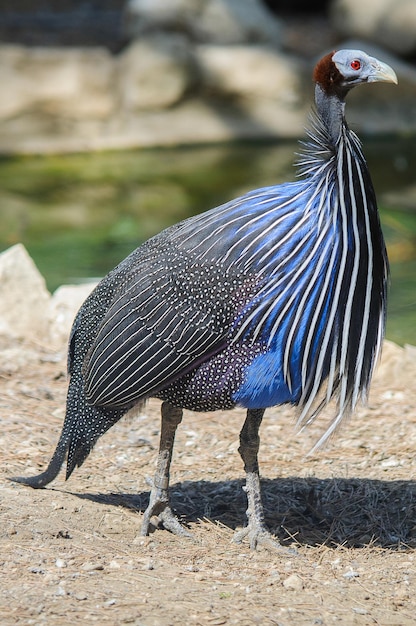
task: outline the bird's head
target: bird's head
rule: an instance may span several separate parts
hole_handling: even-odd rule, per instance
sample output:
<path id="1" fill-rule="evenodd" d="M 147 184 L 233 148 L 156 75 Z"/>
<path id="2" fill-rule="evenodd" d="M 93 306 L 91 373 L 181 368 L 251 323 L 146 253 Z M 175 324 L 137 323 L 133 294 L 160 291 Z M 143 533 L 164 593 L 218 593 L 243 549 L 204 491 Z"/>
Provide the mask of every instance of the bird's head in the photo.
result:
<path id="1" fill-rule="evenodd" d="M 314 81 L 320 85 L 327 94 L 333 93 L 342 96 L 346 94 L 351 88 L 362 83 L 379 82 L 391 82 L 397 84 L 398 80 L 394 71 L 389 65 L 374 58 L 359 50 L 344 49 L 327 54 L 317 64 L 314 71 Z"/>

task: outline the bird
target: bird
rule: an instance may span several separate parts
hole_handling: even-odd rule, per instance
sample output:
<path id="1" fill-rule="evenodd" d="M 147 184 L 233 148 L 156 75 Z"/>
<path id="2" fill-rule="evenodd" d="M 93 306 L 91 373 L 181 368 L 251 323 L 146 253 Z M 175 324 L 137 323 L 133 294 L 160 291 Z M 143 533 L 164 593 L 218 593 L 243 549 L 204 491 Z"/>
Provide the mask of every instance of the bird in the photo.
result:
<path id="1" fill-rule="evenodd" d="M 140 530 L 144 536 L 156 525 L 182 536 L 191 535 L 174 514 L 169 499 L 169 474 L 176 430 L 186 410 L 205 412 L 243 407 L 247 414 L 239 436 L 239 451 L 246 475 L 247 524 L 234 535 L 237 542 L 247 541 L 254 550 L 259 544 L 285 549 L 266 526 L 258 466 L 259 430 L 266 408 L 287 404 L 293 406 L 300 429 L 312 423 L 326 406 L 332 405 L 333 418 L 316 445 L 321 445 L 368 394 L 372 374 L 380 353 L 385 330 L 388 274 L 388 261 L 374 190 L 359 138 L 348 126 L 345 115 L 345 98 L 354 86 L 375 82 L 398 83 L 393 68 L 360 50 L 344 49 L 325 54 L 314 67 L 315 101 L 298 157 L 297 180 L 253 190 L 227 203 L 173 225 L 145 242 L 102 279 L 81 307 L 73 323 L 68 348 L 69 379 L 65 419 L 57 446 L 46 470 L 37 476 L 10 479 L 40 489 L 56 478 L 66 457 L 66 478 L 84 462 L 98 439 L 132 408 L 151 397 L 161 400 L 161 430 L 156 472 Z"/>

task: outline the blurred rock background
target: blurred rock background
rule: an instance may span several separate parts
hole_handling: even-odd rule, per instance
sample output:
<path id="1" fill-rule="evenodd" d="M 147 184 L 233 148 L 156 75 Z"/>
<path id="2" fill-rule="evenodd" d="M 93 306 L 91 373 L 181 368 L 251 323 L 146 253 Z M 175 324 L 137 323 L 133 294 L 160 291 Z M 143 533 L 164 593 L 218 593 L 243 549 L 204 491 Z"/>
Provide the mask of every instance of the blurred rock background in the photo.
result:
<path id="1" fill-rule="evenodd" d="M 253 138 L 294 138 L 302 135 L 312 96 L 310 73 L 316 59 L 328 50 L 341 47 L 359 47 L 382 58 L 395 67 L 401 84 L 394 94 L 383 85 L 351 95 L 349 119 L 362 134 L 414 133 L 416 129 L 416 0 L 288 0 L 60 0 L 16 1 L 0 0 L 0 80 L 2 87 L 0 102 L 0 154 L 86 151 L 99 149 L 174 145 Z"/>
<path id="2" fill-rule="evenodd" d="M 247 188 L 279 182 L 292 176 L 293 144 L 278 141 L 252 153 L 234 140 L 302 138 L 313 95 L 311 71 L 318 57 L 334 48 L 359 47 L 390 63 L 398 73 L 400 86 L 381 85 L 354 91 L 349 97 L 348 120 L 361 136 L 403 137 L 403 142 L 393 146 L 380 141 L 368 151 L 381 205 L 392 265 L 391 336 L 402 343 L 414 340 L 414 281 L 416 263 L 414 159 L 411 139 L 416 129 L 416 0 L 176 0 L 0 0 L 0 155 L 36 155 L 31 158 L 3 159 L 0 171 L 0 253 L 0 303 L 0 336 L 24 337 L 64 347 L 75 312 L 93 285 L 61 286 L 51 297 L 48 288 L 101 276 L 143 240 L 173 222 L 244 192 Z M 192 145 L 186 149 L 121 152 L 125 148 Z M 198 152 L 198 144 L 226 142 L 221 146 L 205 147 Z M 16 361 L 6 354 L 7 368 Z"/>

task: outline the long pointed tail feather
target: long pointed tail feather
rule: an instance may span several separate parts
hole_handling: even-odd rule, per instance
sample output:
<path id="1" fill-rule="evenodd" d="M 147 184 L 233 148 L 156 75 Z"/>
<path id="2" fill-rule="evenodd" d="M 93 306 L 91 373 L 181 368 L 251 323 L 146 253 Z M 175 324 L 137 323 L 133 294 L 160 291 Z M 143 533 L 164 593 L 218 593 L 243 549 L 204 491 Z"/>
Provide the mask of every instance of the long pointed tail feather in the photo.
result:
<path id="1" fill-rule="evenodd" d="M 30 477 L 12 477 L 10 480 L 36 488 L 43 488 L 56 478 L 67 456 L 66 479 L 68 479 L 76 467 L 80 467 L 91 451 L 98 439 L 125 414 L 127 409 L 112 409 L 88 405 L 85 400 L 80 377 L 72 376 L 68 391 L 66 415 L 60 438 L 54 453 L 46 470 L 38 475 Z"/>
<path id="2" fill-rule="evenodd" d="M 29 477 L 12 477 L 8 480 L 19 483 L 24 484 L 36 489 L 44 487 L 56 478 L 60 470 L 65 459 L 69 443 L 68 436 L 63 430 L 62 434 L 56 448 L 47 468 L 45 471 L 37 475 Z"/>

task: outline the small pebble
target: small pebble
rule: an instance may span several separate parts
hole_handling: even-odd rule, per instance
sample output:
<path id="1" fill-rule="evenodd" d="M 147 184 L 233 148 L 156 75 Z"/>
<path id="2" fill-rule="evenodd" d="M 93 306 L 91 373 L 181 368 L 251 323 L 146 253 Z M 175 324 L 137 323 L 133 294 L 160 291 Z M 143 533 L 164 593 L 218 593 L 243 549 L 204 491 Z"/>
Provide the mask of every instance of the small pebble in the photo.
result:
<path id="1" fill-rule="evenodd" d="M 397 459 L 393 457 L 386 459 L 381 462 L 381 466 L 383 469 L 394 468 L 399 466 L 400 465 L 400 461 Z"/>
<path id="2" fill-rule="evenodd" d="M 186 571 L 193 572 L 198 572 L 199 570 L 199 568 L 198 567 L 194 565 L 190 565 L 185 568 Z"/>
<path id="3" fill-rule="evenodd" d="M 287 589 L 297 591 L 301 591 L 304 587 L 304 585 L 302 579 L 297 574 L 293 574 L 286 578 L 283 582 L 283 586 Z"/>
<path id="4" fill-rule="evenodd" d="M 343 577 L 347 579 L 351 579 L 356 578 L 360 576 L 359 572 L 356 571 L 351 569 L 352 570 L 350 570 L 343 574 Z"/>
<path id="5" fill-rule="evenodd" d="M 281 577 L 279 571 L 277 570 L 271 570 L 269 574 L 270 578 L 271 579 L 275 582 L 276 582 L 280 581 Z"/>
<path id="6" fill-rule="evenodd" d="M 39 567 L 30 567 L 29 570 L 30 573 L 39 574 L 45 574 L 45 570 Z"/>
<path id="7" fill-rule="evenodd" d="M 366 615 L 368 612 L 365 608 L 359 607 L 353 607 L 353 612 L 362 615 Z"/>
<path id="8" fill-rule="evenodd" d="M 86 593 L 82 592 L 79 592 L 74 595 L 74 596 L 76 600 L 81 601 L 86 600 L 88 597 Z"/>
<path id="9" fill-rule="evenodd" d="M 92 571 L 103 570 L 104 568 L 105 567 L 101 564 L 99 563 L 85 562 L 81 567 L 81 569 L 88 572 Z"/>
<path id="10" fill-rule="evenodd" d="M 57 558 L 55 562 L 56 567 L 60 568 L 64 568 L 67 567 L 67 562 L 60 558 Z"/>

